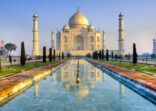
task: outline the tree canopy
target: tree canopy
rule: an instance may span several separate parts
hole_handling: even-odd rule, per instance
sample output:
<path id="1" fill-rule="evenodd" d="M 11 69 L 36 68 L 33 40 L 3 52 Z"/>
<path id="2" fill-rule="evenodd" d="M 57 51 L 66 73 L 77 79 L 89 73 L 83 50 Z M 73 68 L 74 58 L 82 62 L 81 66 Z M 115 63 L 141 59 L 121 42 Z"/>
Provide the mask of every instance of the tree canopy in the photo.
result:
<path id="1" fill-rule="evenodd" d="M 15 44 L 11 43 L 7 43 L 5 46 L 5 47 L 8 51 L 10 55 L 11 53 L 11 52 L 16 50 L 17 48 Z"/>

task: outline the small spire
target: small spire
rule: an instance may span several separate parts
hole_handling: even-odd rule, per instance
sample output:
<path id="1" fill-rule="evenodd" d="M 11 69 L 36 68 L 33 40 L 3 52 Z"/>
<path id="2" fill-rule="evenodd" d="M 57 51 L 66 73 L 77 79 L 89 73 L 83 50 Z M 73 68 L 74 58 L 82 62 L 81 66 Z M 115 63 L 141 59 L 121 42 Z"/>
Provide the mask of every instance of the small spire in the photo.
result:
<path id="1" fill-rule="evenodd" d="M 38 17 L 38 15 L 36 11 L 33 15 L 33 17 Z"/>
<path id="2" fill-rule="evenodd" d="M 123 15 L 120 11 L 119 17 L 123 17 Z"/>
<path id="3" fill-rule="evenodd" d="M 90 21 L 90 26 L 92 26 L 92 23 Z"/>
<path id="4" fill-rule="evenodd" d="M 79 7 L 77 7 L 77 12 L 79 12 Z"/>

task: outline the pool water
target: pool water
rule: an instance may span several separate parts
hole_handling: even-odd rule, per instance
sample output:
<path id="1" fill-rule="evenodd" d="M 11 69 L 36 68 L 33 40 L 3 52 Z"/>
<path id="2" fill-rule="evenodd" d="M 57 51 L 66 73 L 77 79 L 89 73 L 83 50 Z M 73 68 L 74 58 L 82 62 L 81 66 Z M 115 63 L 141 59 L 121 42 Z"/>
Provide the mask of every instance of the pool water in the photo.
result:
<path id="1" fill-rule="evenodd" d="M 2 107 L 1 106 L 0 111 L 156 111 L 156 105 L 155 105 L 134 92 L 123 85 L 98 69 L 86 61 L 82 59 L 78 60 L 79 59 L 73 59 L 64 65 L 59 68 L 54 72 L 52 72 L 52 75 L 43 80 L 37 82 L 30 88 L 24 93 L 18 96 Z"/>

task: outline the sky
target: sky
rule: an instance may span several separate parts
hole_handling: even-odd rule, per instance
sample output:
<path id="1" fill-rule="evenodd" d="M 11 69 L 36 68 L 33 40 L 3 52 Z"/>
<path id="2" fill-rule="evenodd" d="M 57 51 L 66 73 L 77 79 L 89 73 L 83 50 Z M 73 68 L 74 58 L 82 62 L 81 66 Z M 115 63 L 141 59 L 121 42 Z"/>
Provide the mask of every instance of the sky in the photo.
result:
<path id="1" fill-rule="evenodd" d="M 51 36 L 50 34 L 53 30 L 56 34 L 57 28 L 62 29 L 63 25 L 68 23 L 69 18 L 75 13 L 78 7 L 81 12 L 88 18 L 89 23 L 93 25 L 98 29 L 102 31 L 103 29 L 106 33 L 106 45 L 107 49 L 118 49 L 118 17 L 118 16 L 121 11 L 124 15 L 125 39 L 125 47 L 126 53 L 132 53 L 132 44 L 136 42 L 137 50 L 139 54 L 147 52 L 150 53 L 152 52 L 152 39 L 156 37 L 156 0 L 0 0 L 0 40 L 4 40 L 6 44 L 9 42 L 17 44 L 17 50 L 12 54 L 16 55 L 20 55 L 20 45 L 23 40 L 25 43 L 26 53 L 32 55 L 32 49 L 33 43 L 32 45 L 33 33 L 32 34 L 33 26 L 33 13 L 37 13 L 39 17 L 38 19 L 39 25 L 39 45 L 41 50 L 44 45 L 48 48 L 51 46 Z"/>

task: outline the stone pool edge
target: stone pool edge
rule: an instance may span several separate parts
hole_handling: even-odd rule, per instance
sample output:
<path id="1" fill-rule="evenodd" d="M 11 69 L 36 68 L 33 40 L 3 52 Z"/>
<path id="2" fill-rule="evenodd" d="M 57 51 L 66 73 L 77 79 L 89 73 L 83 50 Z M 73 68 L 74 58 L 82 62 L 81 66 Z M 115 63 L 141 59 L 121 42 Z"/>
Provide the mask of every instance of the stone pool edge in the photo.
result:
<path id="1" fill-rule="evenodd" d="M 93 65 L 98 68 L 103 72 L 105 72 L 110 76 L 116 80 L 120 82 L 137 93 L 150 101 L 155 104 L 156 104 L 156 90 L 153 90 L 141 83 L 135 80 L 120 74 L 120 73 L 114 71 L 113 73 L 113 71 L 106 68 L 100 64 L 99 64 L 93 60 L 86 59 L 86 61 L 87 61 Z"/>
<path id="2" fill-rule="evenodd" d="M 0 90 L 0 107 L 4 104 L 8 102 L 10 100 L 23 92 L 24 92 L 30 87 L 35 83 L 33 82 L 39 81 L 51 74 L 51 72 L 53 72 L 67 62 L 69 59 L 68 60 L 64 60 L 57 63 L 52 64 L 45 66 L 37 68 L 23 72 L 18 74 L 19 75 L 14 76 L 16 79 L 16 76 L 20 76 L 24 78 L 25 79 L 19 80 L 14 84 L 10 84 L 10 86 L 6 88 L 5 88 L 2 90 Z M 34 74 L 30 74 L 32 73 L 34 72 Z M 7 78 L 9 78 L 8 76 Z"/>

